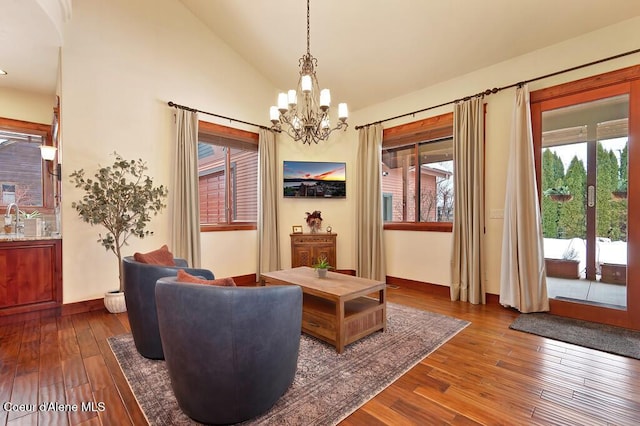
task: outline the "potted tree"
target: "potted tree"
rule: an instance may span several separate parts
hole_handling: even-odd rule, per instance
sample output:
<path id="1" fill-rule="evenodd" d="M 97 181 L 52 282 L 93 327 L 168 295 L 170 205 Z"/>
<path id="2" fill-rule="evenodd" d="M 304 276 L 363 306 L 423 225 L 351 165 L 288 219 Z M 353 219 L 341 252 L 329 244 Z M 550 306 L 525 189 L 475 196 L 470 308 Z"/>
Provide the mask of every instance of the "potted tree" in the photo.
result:
<path id="1" fill-rule="evenodd" d="M 319 278 L 326 278 L 328 269 L 331 269 L 332 267 L 329 263 L 327 257 L 323 255 L 322 255 L 318 257 L 316 262 L 313 266 L 315 269 L 317 273 Z"/>
<path id="2" fill-rule="evenodd" d="M 70 176 L 76 188 L 84 189 L 84 195 L 81 200 L 72 203 L 72 207 L 77 211 L 81 219 L 91 225 L 101 225 L 107 230 L 105 234 L 100 233 L 97 241 L 108 251 L 113 252 L 117 258 L 119 270 L 119 290 L 109 292 L 105 294 L 105 306 L 111 312 L 125 312 L 125 308 L 122 275 L 122 248 L 131 236 L 142 238 L 153 233 L 145 228 L 153 215 L 157 215 L 165 206 L 164 201 L 169 191 L 162 185 L 154 187 L 152 178 L 143 174 L 149 168 L 141 159 L 127 161 L 114 151 L 115 161 L 111 166 L 99 167 L 92 178 L 86 177 L 83 169 L 74 171 Z"/>

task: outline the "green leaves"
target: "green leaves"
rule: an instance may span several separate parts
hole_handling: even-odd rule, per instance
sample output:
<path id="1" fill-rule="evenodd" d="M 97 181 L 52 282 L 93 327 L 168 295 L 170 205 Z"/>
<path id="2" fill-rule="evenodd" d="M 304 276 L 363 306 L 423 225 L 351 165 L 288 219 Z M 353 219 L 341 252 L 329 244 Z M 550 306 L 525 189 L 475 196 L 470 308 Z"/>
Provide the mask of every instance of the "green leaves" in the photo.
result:
<path id="1" fill-rule="evenodd" d="M 547 196 L 554 195 L 572 195 L 568 186 L 563 185 L 561 186 L 549 188 L 543 191 L 543 194 Z"/>
<path id="2" fill-rule="evenodd" d="M 318 257 L 316 262 L 313 266 L 313 268 L 318 269 L 329 269 L 333 268 L 329 263 L 327 257 L 322 255 Z"/>
<path id="3" fill-rule="evenodd" d="M 91 225 L 102 225 L 107 231 L 106 235 L 99 234 L 98 242 L 106 249 L 112 251 L 118 258 L 118 263 L 121 263 L 121 247 L 127 244 L 127 240 L 131 235 L 142 238 L 153 233 L 145 229 L 148 222 L 166 206 L 164 202 L 168 193 L 167 188 L 162 185 L 154 187 L 152 178 L 144 174 L 148 168 L 146 164 L 142 159 L 134 160 L 125 160 L 118 154 L 114 152 L 115 160 L 111 166 L 100 167 L 94 175 L 94 179 L 85 176 L 85 172 L 82 168 L 70 174 L 71 182 L 85 192 L 81 199 L 72 203 L 72 207 L 77 211 L 81 219 Z"/>

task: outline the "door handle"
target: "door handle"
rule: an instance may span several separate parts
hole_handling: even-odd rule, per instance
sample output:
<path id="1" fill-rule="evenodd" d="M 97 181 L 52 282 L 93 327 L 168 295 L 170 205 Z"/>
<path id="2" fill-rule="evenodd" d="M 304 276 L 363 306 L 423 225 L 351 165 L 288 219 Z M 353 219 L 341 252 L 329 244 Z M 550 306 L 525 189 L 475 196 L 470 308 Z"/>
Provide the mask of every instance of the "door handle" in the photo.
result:
<path id="1" fill-rule="evenodd" d="M 587 189 L 587 203 L 588 207 L 594 207 L 595 203 L 595 186 L 593 185 L 589 185 Z"/>

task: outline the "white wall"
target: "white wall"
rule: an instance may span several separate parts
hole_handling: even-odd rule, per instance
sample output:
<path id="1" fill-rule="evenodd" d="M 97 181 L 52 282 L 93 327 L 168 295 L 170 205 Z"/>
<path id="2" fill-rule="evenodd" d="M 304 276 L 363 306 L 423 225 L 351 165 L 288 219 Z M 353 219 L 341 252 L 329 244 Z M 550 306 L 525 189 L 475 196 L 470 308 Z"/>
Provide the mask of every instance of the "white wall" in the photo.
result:
<path id="1" fill-rule="evenodd" d="M 364 124 L 400 114 L 451 101 L 495 87 L 501 87 L 557 71 L 636 49 L 640 46 L 640 18 L 636 18 L 579 37 L 469 74 L 353 113 L 351 124 Z M 487 97 L 486 134 L 486 238 L 487 266 L 486 270 L 487 292 L 499 295 L 500 279 L 500 262 L 503 218 L 490 218 L 491 211 L 504 209 L 506 167 L 509 150 L 509 137 L 515 89 L 510 89 Z M 451 234 L 427 232 L 385 231 L 388 275 L 450 286 L 450 272 Z M 531 91 L 561 83 L 640 63 L 639 54 L 529 84 Z M 384 123 L 385 128 L 452 111 L 452 105 L 411 117 Z M 351 143 L 357 141 L 354 136 Z"/>
<path id="2" fill-rule="evenodd" d="M 334 132 L 328 141 L 310 145 L 295 142 L 289 137 L 282 133 L 277 137 L 278 145 L 278 181 L 283 182 L 283 172 L 282 167 L 283 161 L 323 161 L 346 162 L 347 195 L 346 199 L 310 199 L 284 198 L 281 192 L 279 196 L 280 218 L 281 265 L 285 269 L 291 267 L 291 254 L 290 235 L 293 225 L 302 225 L 304 232 L 309 232 L 305 219 L 305 213 L 320 209 L 323 218 L 322 231 L 328 226 L 332 226 L 332 232 L 337 234 L 337 265 L 332 265 L 339 269 L 353 269 L 355 265 L 353 243 L 355 236 L 355 174 L 354 165 L 356 145 L 350 137 L 356 134 L 352 128 L 348 128 L 346 132 Z"/>
<path id="3" fill-rule="evenodd" d="M 55 105 L 55 96 L 28 92 L 5 88 L 0 88 L 0 117 L 45 124 L 51 124 L 53 120 L 53 108 Z"/>
<path id="4" fill-rule="evenodd" d="M 62 54 L 61 105 L 64 152 L 63 173 L 67 175 L 76 169 L 94 170 L 97 164 L 109 164 L 113 150 L 127 157 L 141 157 L 149 162 L 149 172 L 158 184 L 172 185 L 173 112 L 165 103 L 170 101 L 258 123 L 267 123 L 268 106 L 275 102 L 277 91 L 177 2 L 170 0 L 111 1 L 87 0 L 74 3 L 73 19 L 65 26 L 65 43 Z M 355 161 L 358 138 L 354 126 L 449 101 L 494 87 L 499 87 L 636 48 L 640 45 L 640 17 L 602 30 L 352 113 L 349 130 L 332 136 L 329 142 L 311 146 L 297 144 L 284 135 L 278 136 L 278 179 L 282 179 L 281 163 L 285 160 L 341 161 L 347 162 L 347 198 L 342 200 L 303 200 L 279 198 L 282 266 L 290 266 L 290 234 L 292 225 L 304 225 L 305 211 L 321 210 L 325 225 L 331 225 L 338 234 L 338 269 L 355 269 Z M 80 221 L 69 205 L 81 194 L 63 179 L 64 303 L 102 297 L 103 293 L 117 286 L 116 258 L 95 242 L 99 231 Z M 486 184 L 487 240 L 487 288 L 490 293 L 498 294 L 502 219 L 489 219 L 489 212 L 503 208 L 508 142 L 514 89 L 487 97 L 486 146 L 487 168 Z M 445 285 L 450 284 L 451 233 L 386 231 L 388 274 L 394 276 Z M 212 269 L 217 276 L 244 275 L 256 272 L 256 231 L 206 233 L 202 235 L 203 266 Z M 170 209 L 150 222 L 155 236 L 142 240 L 133 240 L 126 253 L 151 250 L 170 240 Z M 531 84 L 532 90 L 639 63 L 640 57 L 634 56 Z M 452 111 L 450 106 L 418 116 L 386 123 L 388 127 Z M 203 115 L 204 120 L 228 124 Z"/>
<path id="5" fill-rule="evenodd" d="M 109 0 L 85 0 L 74 3 L 73 18 L 65 25 L 61 72 L 61 116 L 64 153 L 62 161 L 63 175 L 68 176 L 72 171 L 83 168 L 88 173 L 113 161 L 113 150 L 129 159 L 142 158 L 148 162 L 148 172 L 156 184 L 172 185 L 174 125 L 173 110 L 166 105 L 168 101 L 257 123 L 268 122 L 267 111 L 275 96 L 274 87 L 216 37 L 179 2 L 172 0 Z M 62 180 L 64 303 L 98 298 L 118 286 L 118 270 L 115 256 L 96 242 L 101 229 L 82 222 L 70 205 L 82 195 L 66 178 Z M 241 275 L 255 272 L 256 260 L 255 232 L 207 232 L 202 239 L 203 264 L 218 276 Z M 149 227 L 155 235 L 141 240 L 133 238 L 124 250 L 125 255 L 154 249 L 165 243 L 171 247 L 170 223 L 172 215 L 170 208 L 151 220 Z M 200 119 L 216 122 L 213 117 L 203 115 Z M 167 204 L 172 203 L 171 192 Z"/>

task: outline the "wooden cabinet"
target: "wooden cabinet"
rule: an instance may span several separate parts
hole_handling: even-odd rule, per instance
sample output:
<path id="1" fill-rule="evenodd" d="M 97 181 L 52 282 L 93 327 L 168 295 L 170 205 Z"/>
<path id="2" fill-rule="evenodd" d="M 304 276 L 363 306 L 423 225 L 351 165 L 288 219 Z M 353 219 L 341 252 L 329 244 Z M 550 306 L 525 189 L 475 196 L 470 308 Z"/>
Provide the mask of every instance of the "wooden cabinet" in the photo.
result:
<path id="1" fill-rule="evenodd" d="M 62 301 L 61 270 L 61 239 L 44 239 L 42 240 L 26 240 L 4 241 L 0 242 L 0 316 L 23 312 L 52 308 L 61 306 Z"/>
<path id="2" fill-rule="evenodd" d="M 291 267 L 308 266 L 313 266 L 319 256 L 324 256 L 328 259 L 329 263 L 332 267 L 336 268 L 336 240 L 337 234 L 329 233 L 311 233 L 307 234 L 290 234 L 291 238 Z"/>

